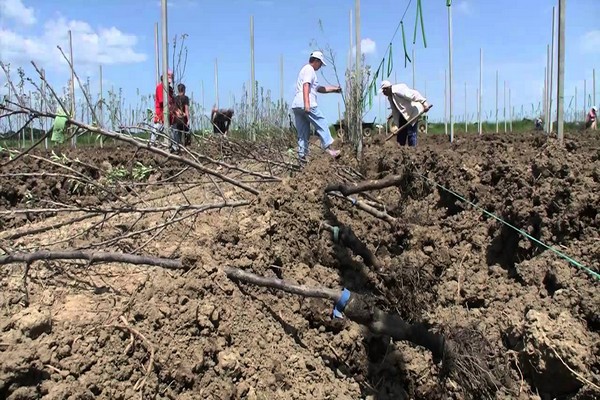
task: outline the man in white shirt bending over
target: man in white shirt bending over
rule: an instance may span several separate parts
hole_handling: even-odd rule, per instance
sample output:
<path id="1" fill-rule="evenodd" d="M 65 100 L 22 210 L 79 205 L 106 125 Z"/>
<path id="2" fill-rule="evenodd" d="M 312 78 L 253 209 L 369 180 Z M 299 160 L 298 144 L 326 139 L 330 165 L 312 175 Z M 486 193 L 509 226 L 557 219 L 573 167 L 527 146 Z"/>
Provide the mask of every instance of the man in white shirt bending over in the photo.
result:
<path id="1" fill-rule="evenodd" d="M 400 128 L 405 125 L 408 121 L 422 113 L 428 111 L 431 107 L 423 96 L 418 91 L 411 89 L 405 84 L 392 84 L 387 80 L 382 82 L 381 87 L 383 94 L 388 97 L 392 112 L 393 121 L 396 127 Z M 416 118 L 412 123 L 401 131 L 397 133 L 397 142 L 399 146 L 403 146 L 407 144 L 411 147 L 416 147 L 417 141 L 417 122 Z"/>
<path id="2" fill-rule="evenodd" d="M 339 157 L 339 151 L 329 148 L 333 142 L 326 119 L 317 106 L 317 101 L 316 96 L 317 92 L 322 93 L 341 93 L 341 88 L 338 86 L 319 86 L 316 73 L 322 66 L 326 66 L 323 53 L 319 51 L 315 51 L 310 54 L 309 62 L 300 70 L 297 81 L 295 96 L 292 103 L 292 108 L 295 119 L 295 124 L 298 136 L 298 155 L 301 162 L 306 162 L 306 158 L 308 154 L 310 127 L 312 123 L 321 140 L 322 148 L 335 158 Z"/>

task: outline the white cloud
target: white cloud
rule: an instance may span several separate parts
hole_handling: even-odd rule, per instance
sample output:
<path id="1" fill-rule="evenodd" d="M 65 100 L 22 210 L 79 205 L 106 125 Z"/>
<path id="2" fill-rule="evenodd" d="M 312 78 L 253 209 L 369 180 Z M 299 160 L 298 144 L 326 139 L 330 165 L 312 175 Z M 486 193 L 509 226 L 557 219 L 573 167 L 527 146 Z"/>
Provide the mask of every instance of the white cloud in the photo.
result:
<path id="1" fill-rule="evenodd" d="M 465 0 L 464 0 L 460 2 L 456 5 L 456 7 L 458 12 L 463 14 L 468 15 L 472 14 L 472 10 L 471 6 L 469 2 Z"/>
<path id="2" fill-rule="evenodd" d="M 36 19 L 34 15 L 34 9 L 31 7 L 27 7 L 23 4 L 21 0 L 0 0 L 0 13 L 3 17 L 8 19 L 12 19 L 22 24 L 27 25 L 31 25 L 35 23 Z"/>
<path id="3" fill-rule="evenodd" d="M 600 30 L 593 30 L 583 35 L 580 39 L 580 48 L 583 53 L 588 54 L 596 53 L 600 54 Z"/>
<path id="4" fill-rule="evenodd" d="M 376 42 L 370 38 L 366 38 L 361 40 L 361 54 L 368 55 L 377 53 L 376 52 Z M 352 54 L 356 56 L 356 46 L 354 46 L 353 49 Z"/>
<path id="5" fill-rule="evenodd" d="M 66 20 L 63 16 L 44 24 L 42 33 L 37 36 L 7 29 L 0 29 L 0 46 L 2 50 L 2 59 L 7 62 L 12 62 L 18 65 L 32 60 L 44 67 L 65 67 L 66 63 L 56 46 L 60 46 L 67 56 L 69 48 L 68 31 L 71 30 L 73 43 L 75 69 L 92 65 L 105 64 L 105 65 L 144 62 L 147 54 L 136 52 L 137 37 L 123 32 L 115 27 L 95 29 L 86 22 L 75 20 Z"/>

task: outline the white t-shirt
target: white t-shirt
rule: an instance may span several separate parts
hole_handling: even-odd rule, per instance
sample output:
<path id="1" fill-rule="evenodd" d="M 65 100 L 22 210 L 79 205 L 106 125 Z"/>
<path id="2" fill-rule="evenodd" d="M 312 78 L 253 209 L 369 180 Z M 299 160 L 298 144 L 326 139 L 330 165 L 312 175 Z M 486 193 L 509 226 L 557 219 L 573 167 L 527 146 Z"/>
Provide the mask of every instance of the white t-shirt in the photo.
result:
<path id="1" fill-rule="evenodd" d="M 310 64 L 306 64 L 300 71 L 298 77 L 296 87 L 296 91 L 294 99 L 292 103 L 292 108 L 304 108 L 303 91 L 303 86 L 305 82 L 310 84 L 309 98 L 310 102 L 310 107 L 314 107 L 317 106 L 317 89 L 319 86 L 317 78 L 316 72 Z"/>

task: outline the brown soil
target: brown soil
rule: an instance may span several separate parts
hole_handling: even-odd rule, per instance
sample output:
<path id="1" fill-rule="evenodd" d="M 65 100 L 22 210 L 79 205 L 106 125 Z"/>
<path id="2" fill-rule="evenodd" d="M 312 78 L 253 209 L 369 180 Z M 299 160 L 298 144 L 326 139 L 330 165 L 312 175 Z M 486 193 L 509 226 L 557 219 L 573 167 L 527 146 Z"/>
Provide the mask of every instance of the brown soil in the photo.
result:
<path id="1" fill-rule="evenodd" d="M 31 265 L 28 276 L 28 305 L 24 307 L 23 264 L 0 265 L 0 399 L 131 399 L 237 399 L 464 399 L 468 398 L 589 399 L 600 398 L 600 282 L 574 266 L 434 184 L 448 188 L 595 271 L 600 272 L 600 139 L 596 136 L 569 136 L 563 147 L 537 134 L 459 138 L 451 145 L 442 137 L 422 137 L 418 149 L 400 149 L 375 137 L 367 146 L 361 164 L 346 154 L 337 162 L 318 154 L 302 172 L 285 175 L 282 182 L 255 185 L 262 191 L 256 198 L 229 185 L 218 185 L 228 199 L 256 199 L 250 207 L 201 213 L 159 232 L 105 242 L 112 238 L 169 220 L 171 213 L 117 215 L 102 223 L 102 217 L 89 218 L 37 234 L 5 239 L 16 233 L 72 219 L 81 213 L 0 216 L 0 245 L 14 249 L 43 248 L 86 248 L 183 258 L 194 267 L 184 272 L 115 263 L 89 266 L 72 262 L 38 262 Z M 69 178 L 53 176 L 0 177 L 0 210 L 39 208 L 54 204 L 104 206 L 118 203 L 117 196 L 132 202 L 144 198 L 144 207 L 221 202 L 221 195 L 209 179 L 189 169 L 172 179 L 187 190 L 183 195 L 164 183 L 182 170 L 178 163 L 123 147 L 100 150 L 68 150 L 62 163 L 111 189 L 110 194 L 89 183 L 76 185 Z M 332 304 L 229 281 L 219 267 L 235 267 L 308 285 L 347 289 L 371 297 L 378 307 L 445 333 L 463 362 L 481 366 L 483 373 L 472 375 L 460 363 L 448 377 L 429 351 L 414 345 L 369 333 L 365 328 L 346 319 L 331 319 Z M 405 177 L 399 186 L 370 193 L 400 222 L 395 228 L 339 199 L 323 195 L 326 184 L 357 177 L 356 171 L 372 180 L 395 174 Z M 322 222 L 349 228 L 378 259 L 377 268 L 334 241 L 330 232 L 320 230 Z M 2 174 L 33 172 L 67 173 L 64 168 L 26 157 L 2 169 Z M 154 169 L 144 180 L 108 181 L 109 171 L 121 166 L 132 171 L 137 161 Z"/>

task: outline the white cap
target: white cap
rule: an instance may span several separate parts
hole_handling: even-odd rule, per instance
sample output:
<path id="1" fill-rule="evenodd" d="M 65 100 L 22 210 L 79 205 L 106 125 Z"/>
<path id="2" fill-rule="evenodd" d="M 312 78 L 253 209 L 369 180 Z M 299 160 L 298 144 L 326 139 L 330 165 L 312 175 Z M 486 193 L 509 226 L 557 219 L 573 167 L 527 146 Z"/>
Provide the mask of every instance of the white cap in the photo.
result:
<path id="1" fill-rule="evenodd" d="M 596 113 L 598 110 L 599 109 L 595 106 L 593 106 L 592 108 Z"/>
<path id="2" fill-rule="evenodd" d="M 381 83 L 380 88 L 383 89 L 389 87 L 393 86 L 392 85 L 390 81 L 386 80 L 385 80 Z"/>
<path id="3" fill-rule="evenodd" d="M 322 52 L 320 51 L 313 51 L 310 55 L 311 58 L 315 58 L 320 60 L 322 62 L 323 66 L 327 66 L 326 61 L 325 63 L 325 58 Z"/>

